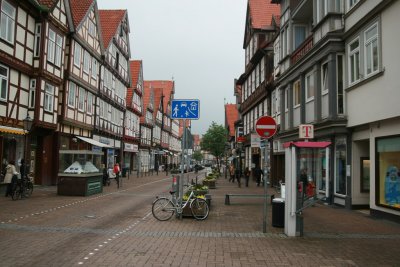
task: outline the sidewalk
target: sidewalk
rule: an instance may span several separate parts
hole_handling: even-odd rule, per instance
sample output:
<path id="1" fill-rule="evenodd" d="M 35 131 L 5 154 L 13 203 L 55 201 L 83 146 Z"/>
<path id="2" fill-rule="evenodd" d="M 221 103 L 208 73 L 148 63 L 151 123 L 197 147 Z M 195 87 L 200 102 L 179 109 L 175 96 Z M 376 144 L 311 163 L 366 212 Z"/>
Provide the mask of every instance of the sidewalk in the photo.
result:
<path id="1" fill-rule="evenodd" d="M 264 194 L 263 186 L 257 187 L 255 182 L 250 180 L 249 187 L 245 187 L 243 178 L 241 188 L 235 183 L 231 183 L 222 175 L 217 181 L 217 188 L 209 190 L 212 197 L 209 218 L 202 223 L 203 230 L 248 233 L 262 233 L 263 227 L 263 198 L 232 197 L 229 205 L 225 205 L 225 194 Z M 368 237 L 380 235 L 395 235 L 400 237 L 400 224 L 368 215 L 366 211 L 347 210 L 341 207 L 317 204 L 304 210 L 304 237 L 335 237 L 356 235 Z M 5 220 L 41 210 L 52 208 L 57 205 L 98 196 L 96 195 L 86 197 L 74 196 L 57 196 L 57 186 L 35 186 L 31 198 L 14 201 L 10 198 L 0 197 L 0 220 Z M 114 180 L 111 185 L 103 188 L 103 194 L 116 193 L 120 191 L 132 190 L 139 185 L 155 181 L 172 179 L 172 174 L 166 176 L 165 172 L 160 172 L 158 176 L 154 173 L 153 175 L 137 177 L 136 173 L 127 178 L 123 178 L 121 186 L 119 190 Z M 267 202 L 267 234 L 283 235 L 284 229 L 271 226 L 272 208 L 269 196 Z M 268 188 L 268 194 L 280 197 L 274 188 Z M 190 173 L 190 179 L 195 180 L 196 174 Z M 204 177 L 204 173 L 199 172 L 198 177 Z M 165 194 L 170 189 L 165 188 Z M 189 176 L 185 173 L 185 179 Z"/>

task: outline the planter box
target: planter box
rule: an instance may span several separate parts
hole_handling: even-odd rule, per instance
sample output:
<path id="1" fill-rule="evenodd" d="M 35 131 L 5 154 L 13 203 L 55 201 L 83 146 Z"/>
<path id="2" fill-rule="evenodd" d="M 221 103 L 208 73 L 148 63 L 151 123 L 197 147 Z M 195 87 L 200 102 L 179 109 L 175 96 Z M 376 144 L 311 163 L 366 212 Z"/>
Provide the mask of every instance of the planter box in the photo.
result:
<path id="1" fill-rule="evenodd" d="M 205 179 L 204 181 L 203 179 L 203 185 L 209 186 L 207 187 L 210 189 L 215 189 L 216 187 L 216 180 L 209 180 Z"/>

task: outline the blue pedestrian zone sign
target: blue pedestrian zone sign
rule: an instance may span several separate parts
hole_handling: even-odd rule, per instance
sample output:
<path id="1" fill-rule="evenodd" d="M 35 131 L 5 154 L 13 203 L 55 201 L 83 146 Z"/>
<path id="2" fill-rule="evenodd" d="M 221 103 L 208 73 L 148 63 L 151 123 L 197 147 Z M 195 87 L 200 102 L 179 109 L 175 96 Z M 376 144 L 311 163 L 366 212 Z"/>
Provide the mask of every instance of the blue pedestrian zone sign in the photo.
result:
<path id="1" fill-rule="evenodd" d="M 171 117 L 173 119 L 190 119 L 192 120 L 199 119 L 199 115 L 200 109 L 199 100 L 195 99 L 188 99 L 184 100 L 172 100 L 172 104 Z"/>

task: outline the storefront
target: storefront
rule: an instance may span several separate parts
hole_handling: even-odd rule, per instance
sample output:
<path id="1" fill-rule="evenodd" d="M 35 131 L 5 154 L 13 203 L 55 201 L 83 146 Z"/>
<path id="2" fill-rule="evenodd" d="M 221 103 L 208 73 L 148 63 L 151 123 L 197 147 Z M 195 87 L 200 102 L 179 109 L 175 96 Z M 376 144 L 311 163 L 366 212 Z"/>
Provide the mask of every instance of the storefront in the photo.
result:
<path id="1" fill-rule="evenodd" d="M 351 170 L 353 182 L 352 195 L 352 203 L 353 207 L 361 207 L 370 208 L 371 214 L 381 217 L 389 217 L 399 221 L 400 215 L 400 119 L 394 119 L 370 124 L 369 127 L 361 127 L 353 129 L 352 142 L 352 170 Z"/>
<path id="2" fill-rule="evenodd" d="M 123 163 L 123 167 L 126 168 L 127 168 L 132 171 L 137 169 L 137 159 L 139 150 L 137 144 L 128 143 L 124 143 L 124 148 Z"/>
<path id="3" fill-rule="evenodd" d="M 107 146 L 107 147 L 104 151 L 104 161 L 105 165 L 109 168 L 114 166 L 115 162 L 116 163 L 122 164 L 121 159 L 121 141 L 107 137 L 97 135 L 93 135 L 93 140 L 97 141 L 98 142 Z"/>
<path id="4" fill-rule="evenodd" d="M 22 129 L 10 127 L 0 126 L 0 152 L 1 168 L 1 172 L 3 173 L 7 164 L 11 161 L 14 161 L 17 171 L 19 171 L 20 160 L 24 157 L 24 151 L 25 137 L 24 132 Z"/>

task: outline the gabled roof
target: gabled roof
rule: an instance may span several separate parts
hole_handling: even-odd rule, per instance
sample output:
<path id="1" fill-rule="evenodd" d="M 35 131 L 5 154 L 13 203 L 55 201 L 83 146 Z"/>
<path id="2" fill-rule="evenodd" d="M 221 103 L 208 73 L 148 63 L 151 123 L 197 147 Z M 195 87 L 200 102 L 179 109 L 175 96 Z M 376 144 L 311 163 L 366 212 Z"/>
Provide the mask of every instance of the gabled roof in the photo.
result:
<path id="1" fill-rule="evenodd" d="M 142 68 L 142 60 L 133 60 L 131 61 L 130 62 L 130 68 L 131 72 L 132 86 L 134 88 L 136 88 L 137 82 L 138 84 L 140 72 Z"/>
<path id="2" fill-rule="evenodd" d="M 70 0 L 71 11 L 73 20 L 73 24 L 75 28 L 79 25 L 88 12 L 90 8 L 94 2 L 94 0 Z"/>
<path id="3" fill-rule="evenodd" d="M 141 124 L 146 122 L 146 114 L 148 109 L 149 103 L 150 105 L 151 96 L 154 92 L 152 88 L 148 87 L 147 88 L 145 83 L 143 90 L 142 101 L 143 99 L 143 113 L 140 119 Z M 152 103 L 153 105 L 154 107 L 154 103 Z M 153 113 L 154 115 L 154 110 Z"/>
<path id="4" fill-rule="evenodd" d="M 229 135 L 232 136 L 230 137 L 235 136 L 235 127 L 234 125 L 237 120 L 238 120 L 239 116 L 238 110 L 236 104 L 225 104 L 225 120 L 226 126 L 229 130 Z"/>
<path id="5" fill-rule="evenodd" d="M 163 101 L 162 105 L 163 105 L 164 112 L 166 112 L 168 103 L 170 100 L 172 94 L 174 94 L 174 81 L 164 80 L 154 80 L 150 81 L 144 81 L 145 87 L 145 88 L 151 86 L 154 90 L 154 115 L 155 117 L 159 108 L 159 102 L 161 98 L 162 97 L 163 97 Z"/>
<path id="6" fill-rule="evenodd" d="M 136 88 L 139 76 L 142 64 L 142 61 L 140 60 L 132 60 L 128 63 L 130 63 L 130 69 L 132 80 L 132 87 L 127 88 L 126 105 L 127 106 L 131 106 L 133 94 Z M 145 110 L 144 106 L 143 108 L 143 112 Z"/>
<path id="7" fill-rule="evenodd" d="M 280 5 L 274 4 L 271 3 L 271 0 L 249 0 L 250 18 L 251 23 L 251 27 L 254 29 L 263 29 L 269 26 L 271 26 L 272 17 L 275 16 L 280 16 Z"/>
<path id="8" fill-rule="evenodd" d="M 119 26 L 125 15 L 127 11 L 128 10 L 99 10 L 100 23 L 101 27 L 102 34 L 104 47 L 106 48 L 108 47 L 111 40 L 115 35 L 117 32 Z"/>
<path id="9" fill-rule="evenodd" d="M 154 110 L 153 115 L 154 119 L 156 119 L 158 111 L 159 111 L 160 107 L 161 100 L 162 96 L 162 89 L 160 88 L 154 88 L 153 86 L 154 100 Z"/>

